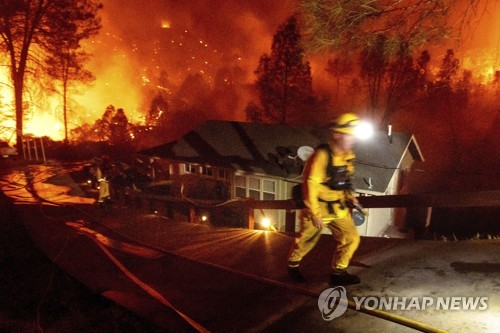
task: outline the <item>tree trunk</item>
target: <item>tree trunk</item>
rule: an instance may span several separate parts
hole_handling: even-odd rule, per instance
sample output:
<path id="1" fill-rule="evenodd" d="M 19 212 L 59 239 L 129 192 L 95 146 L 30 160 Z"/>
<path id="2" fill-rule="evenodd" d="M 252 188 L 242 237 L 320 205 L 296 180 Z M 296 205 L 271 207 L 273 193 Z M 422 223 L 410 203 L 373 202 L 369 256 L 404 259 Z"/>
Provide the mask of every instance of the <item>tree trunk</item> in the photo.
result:
<path id="1" fill-rule="evenodd" d="M 16 143 L 19 154 L 22 150 L 24 153 L 23 146 L 23 97 L 24 75 L 18 72 L 12 75 L 14 79 L 14 88 L 15 102 L 16 124 Z M 23 158 L 25 157 L 23 154 Z"/>
<path id="2" fill-rule="evenodd" d="M 67 116 L 67 80 L 65 80 L 63 86 L 63 110 L 64 122 L 65 140 L 64 138 L 65 143 L 68 143 L 68 135 Z"/>
<path id="3" fill-rule="evenodd" d="M 286 116 L 287 111 L 288 95 L 288 66 L 285 66 L 284 80 L 283 93 L 282 107 L 281 124 L 285 124 L 287 119 L 287 114 Z"/>

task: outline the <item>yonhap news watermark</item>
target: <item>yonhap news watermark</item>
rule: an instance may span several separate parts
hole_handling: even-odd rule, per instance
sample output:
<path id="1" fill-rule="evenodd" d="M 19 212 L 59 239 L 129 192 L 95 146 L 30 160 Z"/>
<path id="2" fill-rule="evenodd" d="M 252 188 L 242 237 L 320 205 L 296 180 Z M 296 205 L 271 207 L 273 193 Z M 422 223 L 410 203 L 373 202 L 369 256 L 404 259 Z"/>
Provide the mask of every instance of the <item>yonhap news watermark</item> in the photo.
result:
<path id="1" fill-rule="evenodd" d="M 324 320 L 332 320 L 344 314 L 348 307 L 358 310 L 404 311 L 417 311 L 424 310 L 447 311 L 484 311 L 488 309 L 488 302 L 489 300 L 487 296 L 440 296 L 436 297 L 432 296 L 411 297 L 401 296 L 353 296 L 349 302 L 345 287 L 337 287 L 325 289 L 320 295 L 318 299 L 318 306 Z"/>
<path id="2" fill-rule="evenodd" d="M 360 310 L 362 306 L 366 309 L 371 310 L 400 310 L 404 311 L 419 310 L 425 310 L 429 309 L 436 310 L 488 310 L 488 297 L 484 296 L 479 297 L 475 296 L 460 296 L 438 297 L 422 296 L 424 297 L 399 297 L 395 296 L 383 297 L 378 297 L 371 296 L 367 297 L 352 297 L 357 310 Z"/>

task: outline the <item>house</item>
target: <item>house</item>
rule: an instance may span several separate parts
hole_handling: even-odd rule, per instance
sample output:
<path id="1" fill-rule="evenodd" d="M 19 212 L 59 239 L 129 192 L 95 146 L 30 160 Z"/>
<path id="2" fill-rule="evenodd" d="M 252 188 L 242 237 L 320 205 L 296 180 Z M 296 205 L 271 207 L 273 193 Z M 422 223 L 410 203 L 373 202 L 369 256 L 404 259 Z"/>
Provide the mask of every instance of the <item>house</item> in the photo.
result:
<path id="1" fill-rule="evenodd" d="M 228 121 L 207 121 L 178 140 L 139 152 L 152 160 L 158 160 L 157 167 L 163 170 L 163 180 L 183 182 L 183 188 L 190 188 L 191 194 L 203 199 L 228 200 L 240 197 L 247 197 L 259 200 L 281 200 L 290 198 L 293 186 L 301 182 L 301 174 L 305 160 L 312 151 L 329 136 L 328 129 L 296 127 L 284 125 L 251 123 Z M 376 132 L 374 136 L 366 141 L 359 141 L 354 148 L 357 155 L 354 185 L 359 195 L 382 195 L 397 194 L 404 190 L 406 176 L 410 172 L 413 161 L 424 161 L 414 135 L 394 132 L 389 136 L 384 132 Z M 386 230 L 396 222 L 395 209 L 369 209 L 367 221 L 358 228 L 361 236 L 382 236 Z M 256 222 L 264 215 L 272 220 L 277 230 L 284 231 L 293 231 L 298 224 L 298 212 L 291 213 L 280 210 L 255 211 Z"/>

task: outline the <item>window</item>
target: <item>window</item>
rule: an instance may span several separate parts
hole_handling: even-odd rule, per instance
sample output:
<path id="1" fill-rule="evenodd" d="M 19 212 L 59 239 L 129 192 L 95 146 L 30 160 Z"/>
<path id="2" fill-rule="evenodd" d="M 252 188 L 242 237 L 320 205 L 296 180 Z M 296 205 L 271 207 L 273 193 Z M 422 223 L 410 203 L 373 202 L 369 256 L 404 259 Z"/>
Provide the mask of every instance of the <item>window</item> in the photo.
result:
<path id="1" fill-rule="evenodd" d="M 251 189 L 256 190 L 260 190 L 260 179 L 251 177 L 248 177 L 248 187 Z"/>
<path id="2" fill-rule="evenodd" d="M 234 179 L 235 185 L 235 193 L 236 197 L 246 197 L 246 177 L 242 176 L 236 175 Z"/>
<path id="3" fill-rule="evenodd" d="M 265 180 L 263 180 L 263 191 L 271 193 L 275 193 L 275 181 Z"/>
<path id="4" fill-rule="evenodd" d="M 256 177 L 251 177 L 236 175 L 234 180 L 235 184 L 235 193 L 236 197 L 246 197 L 251 198 L 257 200 L 276 200 L 276 181 L 272 180 L 265 179 L 261 179 Z"/>
<path id="5" fill-rule="evenodd" d="M 227 173 L 225 169 L 218 169 L 218 178 L 223 179 L 227 179 L 228 177 Z"/>
<path id="6" fill-rule="evenodd" d="M 276 182 L 274 181 L 264 179 L 263 181 L 262 179 L 263 185 L 263 200 L 275 200 L 276 196 L 275 197 L 276 189 Z"/>
<path id="7" fill-rule="evenodd" d="M 212 178 L 221 179 L 228 181 L 230 180 L 231 173 L 228 170 L 211 166 L 206 165 L 188 164 L 181 164 L 181 172 L 185 174 L 197 174 Z"/>
<path id="8" fill-rule="evenodd" d="M 260 179 L 252 177 L 248 177 L 248 196 L 253 199 L 256 200 L 260 200 Z"/>
<path id="9" fill-rule="evenodd" d="M 248 193 L 248 197 L 249 197 L 255 200 L 260 200 L 260 192 L 256 190 L 249 190 Z"/>
<path id="10" fill-rule="evenodd" d="M 184 164 L 184 172 L 186 173 L 190 173 L 194 174 L 197 173 L 197 166 L 192 164 Z"/>
<path id="11" fill-rule="evenodd" d="M 213 175 L 213 168 L 209 166 L 202 166 L 201 169 L 201 174 L 204 175 L 212 177 Z"/>

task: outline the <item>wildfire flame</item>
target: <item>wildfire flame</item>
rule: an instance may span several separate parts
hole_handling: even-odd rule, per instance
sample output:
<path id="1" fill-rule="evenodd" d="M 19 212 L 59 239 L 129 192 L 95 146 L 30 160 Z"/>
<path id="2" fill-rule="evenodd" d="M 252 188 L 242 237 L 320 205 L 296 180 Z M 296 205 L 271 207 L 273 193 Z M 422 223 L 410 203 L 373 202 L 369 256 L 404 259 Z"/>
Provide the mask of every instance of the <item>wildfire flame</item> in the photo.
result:
<path id="1" fill-rule="evenodd" d="M 28 121 L 24 128 L 24 134 L 30 134 L 37 137 L 47 136 L 55 140 L 60 140 L 64 139 L 64 128 L 62 123 L 57 115 L 51 114 L 47 112 L 42 112 L 40 111 L 33 116 L 30 121 Z"/>
<path id="2" fill-rule="evenodd" d="M 28 135 L 41 136 L 48 136 L 55 140 L 62 140 L 64 137 L 64 130 L 62 122 L 61 100 L 60 96 L 55 95 L 45 94 L 46 92 L 37 93 L 38 90 L 34 89 L 30 92 L 35 95 L 30 98 L 37 101 L 35 102 L 26 99 L 25 103 L 28 107 L 25 115 L 23 133 Z M 0 126 L 3 130 L 0 133 L 0 140 L 9 141 L 12 145 L 15 138 L 15 117 L 14 98 L 13 89 L 8 71 L 5 67 L 0 70 Z M 37 96 L 43 93 L 45 96 Z"/>

